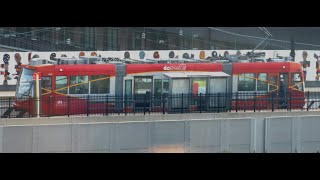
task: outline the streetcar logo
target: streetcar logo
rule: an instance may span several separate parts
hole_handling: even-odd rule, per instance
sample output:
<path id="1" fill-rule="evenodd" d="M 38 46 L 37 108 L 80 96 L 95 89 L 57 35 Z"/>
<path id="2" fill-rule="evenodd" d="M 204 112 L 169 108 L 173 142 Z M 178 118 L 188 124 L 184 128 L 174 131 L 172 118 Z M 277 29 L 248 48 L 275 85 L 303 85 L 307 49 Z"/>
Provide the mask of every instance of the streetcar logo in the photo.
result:
<path id="1" fill-rule="evenodd" d="M 187 69 L 187 68 L 186 64 L 182 64 L 178 65 L 171 65 L 167 66 L 167 65 L 163 67 L 163 70 L 168 71 L 172 71 L 170 70 L 175 71 L 173 70 L 178 71 L 182 71 Z"/>

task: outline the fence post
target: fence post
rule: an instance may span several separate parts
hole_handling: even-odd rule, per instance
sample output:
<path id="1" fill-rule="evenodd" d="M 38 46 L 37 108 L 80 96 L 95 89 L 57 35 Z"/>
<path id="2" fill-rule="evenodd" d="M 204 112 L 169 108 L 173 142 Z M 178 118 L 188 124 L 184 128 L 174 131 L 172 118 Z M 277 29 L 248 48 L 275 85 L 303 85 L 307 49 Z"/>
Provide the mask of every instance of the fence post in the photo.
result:
<path id="1" fill-rule="evenodd" d="M 9 97 L 9 109 L 10 111 L 11 106 L 10 108 L 11 104 L 11 97 Z M 9 119 L 10 117 L 11 112 L 9 111 L 10 112 L 9 115 Z"/>
<path id="2" fill-rule="evenodd" d="M 309 111 L 309 90 L 307 93 L 307 111 Z"/>
<path id="3" fill-rule="evenodd" d="M 31 99 L 29 95 L 29 113 L 28 111 L 29 115 L 29 119 L 31 116 L 31 109 L 30 111 L 31 103 Z"/>
<path id="4" fill-rule="evenodd" d="M 290 104 L 290 112 L 292 109 L 292 93 L 290 89 L 289 94 L 290 95 L 289 97 L 290 99 L 289 98 Z"/>
<path id="5" fill-rule="evenodd" d="M 89 95 L 87 95 L 87 116 L 89 116 Z"/>
<path id="6" fill-rule="evenodd" d="M 115 95 L 115 100 L 116 104 L 115 105 L 116 111 L 118 114 L 119 116 L 120 114 L 120 95 Z M 122 99 L 122 94 L 121 97 Z M 121 103 L 122 105 L 122 102 Z"/>
<path id="7" fill-rule="evenodd" d="M 125 115 L 127 115 L 127 109 L 126 111 L 127 107 L 127 94 L 125 94 L 124 109 L 125 107 L 124 112 L 125 110 Z"/>
<path id="8" fill-rule="evenodd" d="M 51 115 L 51 96 L 48 96 L 48 117 L 52 116 Z"/>
<path id="9" fill-rule="evenodd" d="M 154 101 L 154 97 L 155 96 L 151 95 L 151 93 L 147 95 L 149 96 L 148 99 L 149 100 L 148 113 L 150 114 L 152 110 L 152 104 Z"/>
<path id="10" fill-rule="evenodd" d="M 236 92 L 236 113 L 238 109 L 238 92 Z"/>
<path id="11" fill-rule="evenodd" d="M 109 109 L 108 104 L 108 94 L 106 97 L 106 116 L 108 116 L 108 107 Z"/>
<path id="12" fill-rule="evenodd" d="M 217 95 L 218 101 L 218 113 L 220 113 L 220 93 L 218 91 Z"/>
<path id="13" fill-rule="evenodd" d="M 36 106 L 37 100 L 35 96 L 33 99 L 34 104 L 33 102 L 33 108 L 34 108 L 33 112 L 36 118 L 37 116 L 37 111 Z"/>
<path id="14" fill-rule="evenodd" d="M 226 92 L 225 93 L 225 100 L 224 98 L 225 102 L 226 112 L 229 111 L 227 112 L 231 112 L 230 104 L 230 100 L 228 94 L 230 93 Z M 231 99 L 232 101 L 232 97 L 231 95 Z"/>
<path id="15" fill-rule="evenodd" d="M 145 114 L 146 108 L 145 110 L 146 102 L 146 94 L 144 94 L 144 107 L 143 105 L 144 109 L 144 116 Z"/>
<path id="16" fill-rule="evenodd" d="M 70 114 L 70 96 L 66 96 L 69 98 L 67 98 L 68 102 L 68 118 Z"/>
<path id="17" fill-rule="evenodd" d="M 274 92 L 272 92 L 272 112 L 274 112 Z"/>
<path id="18" fill-rule="evenodd" d="M 200 103 L 199 107 L 200 109 L 200 113 L 202 113 L 202 93 L 198 94 L 200 95 L 200 100 L 199 105 Z"/>
<path id="19" fill-rule="evenodd" d="M 244 104 L 244 112 L 246 112 L 247 101 L 248 93 L 243 94 L 245 95 Z"/>
<path id="20" fill-rule="evenodd" d="M 183 92 L 181 95 L 181 113 L 183 113 Z"/>
<path id="21" fill-rule="evenodd" d="M 164 94 L 162 94 L 162 100 L 163 110 L 163 114 L 165 114 L 165 103 Z"/>
<path id="22" fill-rule="evenodd" d="M 256 91 L 254 94 L 254 113 L 256 110 Z"/>
<path id="23" fill-rule="evenodd" d="M 189 95 L 187 92 L 187 103 L 188 101 L 187 107 L 187 111 L 190 112 L 191 112 L 190 105 L 190 103 L 192 99 L 191 95 L 193 95 L 189 93 Z"/>

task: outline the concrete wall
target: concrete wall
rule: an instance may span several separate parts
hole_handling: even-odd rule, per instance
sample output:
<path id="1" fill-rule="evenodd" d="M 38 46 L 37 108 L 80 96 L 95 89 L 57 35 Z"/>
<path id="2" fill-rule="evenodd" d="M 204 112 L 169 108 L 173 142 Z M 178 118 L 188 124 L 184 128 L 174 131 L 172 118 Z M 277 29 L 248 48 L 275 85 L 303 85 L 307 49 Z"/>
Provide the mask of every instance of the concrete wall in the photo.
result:
<path id="1" fill-rule="evenodd" d="M 274 117 L 266 118 L 266 134 L 265 138 L 266 143 L 266 147 L 265 151 L 273 153 L 274 152 L 280 153 L 285 152 L 314 153 L 320 152 L 320 130 L 319 132 L 320 124 L 320 116 L 315 116 L 311 115 L 309 116 L 287 117 Z"/>
<path id="2" fill-rule="evenodd" d="M 66 119 L 62 118 L 19 119 L 2 119 L 0 122 L 0 152 L 13 152 L 17 153 L 26 152 L 84 152 L 88 153 L 97 152 L 115 152 L 126 153 L 157 152 L 208 153 L 223 152 L 242 153 L 257 152 L 261 153 L 266 152 L 271 153 L 294 152 L 320 152 L 320 115 L 281 116 L 267 117 L 263 116 L 264 113 L 248 113 L 238 114 L 238 116 L 248 116 L 246 117 L 230 117 L 232 113 L 220 113 L 224 117 L 216 118 L 216 114 L 199 114 L 196 119 L 192 113 L 189 118 L 180 118 L 184 115 L 134 116 L 119 116 L 109 117 L 113 120 L 108 121 L 108 117 L 74 117 Z M 131 117 L 132 121 L 127 121 L 126 117 Z M 314 112 L 308 112 L 311 114 L 318 114 Z"/>

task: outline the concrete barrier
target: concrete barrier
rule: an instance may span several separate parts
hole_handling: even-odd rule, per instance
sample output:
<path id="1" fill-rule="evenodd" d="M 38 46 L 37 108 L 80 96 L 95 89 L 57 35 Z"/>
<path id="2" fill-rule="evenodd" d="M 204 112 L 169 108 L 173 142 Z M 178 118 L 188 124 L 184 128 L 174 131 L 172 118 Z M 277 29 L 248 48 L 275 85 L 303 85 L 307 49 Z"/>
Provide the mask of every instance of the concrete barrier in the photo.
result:
<path id="1" fill-rule="evenodd" d="M 266 118 L 266 136 L 265 134 L 266 139 L 265 140 L 266 144 L 266 148 L 265 152 L 266 152 L 275 153 L 273 152 L 282 153 L 286 153 L 295 152 L 292 148 L 293 135 L 292 126 L 293 122 L 292 124 L 293 117 L 269 117 L 271 118 Z"/>
<path id="2" fill-rule="evenodd" d="M 320 151 L 320 130 L 319 132 L 320 126 L 320 116 L 301 116 L 296 118 L 298 121 L 298 127 L 300 128 L 296 128 L 297 134 L 297 145 L 298 152 L 305 153 L 319 153 Z"/>
<path id="3" fill-rule="evenodd" d="M 185 141 L 186 143 L 185 126 L 185 121 L 158 121 L 154 122 L 151 122 L 150 127 L 151 152 L 176 152 L 174 153 L 182 152 L 186 152 Z"/>
<path id="4" fill-rule="evenodd" d="M 38 143 L 34 151 L 37 152 L 72 152 L 72 137 L 71 137 L 73 132 L 72 125 L 68 124 L 63 124 L 65 125 L 48 125 L 36 126 L 36 129 L 34 133 L 35 134 L 39 137 L 35 138 L 39 141 L 35 141 L 34 144 Z"/>
<path id="5" fill-rule="evenodd" d="M 117 123 L 115 128 L 117 128 L 115 136 L 117 141 L 117 145 L 115 151 L 116 152 L 150 152 L 149 149 L 151 147 L 150 136 L 150 123 L 146 122 L 129 122 L 127 123 Z"/>
<path id="6" fill-rule="evenodd" d="M 67 119 L 61 118 L 17 119 L 5 119 L 0 120 L 0 152 L 11 152 L 15 153 L 26 152 L 121 152 L 176 152 L 205 153 L 226 152 L 237 153 L 260 152 L 270 152 L 274 153 L 289 152 L 319 152 L 320 150 L 320 115 L 281 116 L 275 117 L 262 117 L 258 112 L 256 117 L 249 117 L 243 114 L 231 115 L 229 116 L 246 116 L 248 117 L 228 118 L 216 118 L 217 114 L 212 114 L 198 115 L 198 118 L 177 115 L 168 116 L 162 115 L 154 116 L 135 116 L 132 121 L 125 121 L 128 116 L 125 116 L 112 119 L 111 117 L 74 117 Z M 145 120 L 139 120 L 143 117 Z M 202 117 L 207 119 L 198 119 Z M 177 119 L 185 117 L 185 119 Z"/>
<path id="7" fill-rule="evenodd" d="M 206 120 L 188 121 L 189 129 L 189 142 L 188 146 L 189 148 L 189 152 L 202 153 L 209 153 L 220 152 L 222 151 L 222 147 L 221 126 L 221 122 L 220 118 L 215 120 Z"/>
<path id="8" fill-rule="evenodd" d="M 112 138 L 116 138 L 112 136 L 112 131 L 115 125 L 116 124 L 110 123 L 96 123 L 92 124 L 88 123 L 82 123 L 84 124 L 80 124 L 74 125 L 74 130 L 76 131 L 77 135 L 78 136 L 73 136 L 74 143 L 76 143 L 75 149 L 74 147 L 74 152 L 91 152 L 89 153 L 98 152 L 110 152 L 111 148 Z"/>
<path id="9" fill-rule="evenodd" d="M 3 129 L 3 148 L 3 152 L 16 153 L 30 153 L 32 152 L 33 140 L 33 135 L 32 137 L 33 131 L 33 126 L 5 126 Z"/>

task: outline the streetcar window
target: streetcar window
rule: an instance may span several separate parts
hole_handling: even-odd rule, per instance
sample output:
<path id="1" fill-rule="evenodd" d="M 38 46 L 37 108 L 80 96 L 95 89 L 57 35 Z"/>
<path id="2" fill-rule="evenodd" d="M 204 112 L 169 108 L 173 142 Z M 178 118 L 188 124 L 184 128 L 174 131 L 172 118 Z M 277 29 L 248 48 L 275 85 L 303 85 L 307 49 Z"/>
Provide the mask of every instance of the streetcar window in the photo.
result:
<path id="1" fill-rule="evenodd" d="M 32 75 L 34 72 L 34 71 L 29 69 L 23 68 L 18 85 L 18 89 L 17 91 L 18 97 L 27 97 L 32 95 L 32 84 L 33 80 Z"/>
<path id="2" fill-rule="evenodd" d="M 163 93 L 168 94 L 169 92 L 169 80 L 167 79 L 163 79 Z"/>
<path id="3" fill-rule="evenodd" d="M 238 89 L 238 91 L 255 91 L 256 89 L 256 83 L 255 74 L 253 73 L 247 73 L 245 74 L 239 74 Z"/>
<path id="4" fill-rule="evenodd" d="M 104 75 L 97 75 L 95 76 L 91 76 L 90 87 L 90 93 L 93 94 L 102 94 L 109 93 L 110 89 L 110 78 L 108 76 Z"/>
<path id="5" fill-rule="evenodd" d="M 41 80 L 41 91 L 42 89 L 41 93 L 42 95 L 51 93 L 52 89 L 52 84 L 51 77 L 49 76 L 43 76 Z"/>
<path id="6" fill-rule="evenodd" d="M 132 80 L 130 79 L 126 80 L 125 81 L 125 94 L 129 96 L 133 95 L 132 94 Z"/>
<path id="7" fill-rule="evenodd" d="M 70 83 L 69 94 L 88 94 L 89 92 L 88 76 L 70 76 Z"/>
<path id="8" fill-rule="evenodd" d="M 268 91 L 268 86 L 267 77 L 267 73 L 259 73 L 257 83 L 257 91 Z"/>
<path id="9" fill-rule="evenodd" d="M 68 77 L 66 76 L 56 76 L 56 92 L 58 93 L 67 94 L 68 92 Z"/>
<path id="10" fill-rule="evenodd" d="M 144 94 L 148 92 L 151 93 L 152 91 L 153 85 L 152 81 L 152 77 L 135 77 L 134 82 L 134 93 L 137 94 Z"/>
<path id="11" fill-rule="evenodd" d="M 162 80 L 160 79 L 155 79 L 154 82 L 154 94 L 157 95 L 161 95 L 162 93 Z"/>
<path id="12" fill-rule="evenodd" d="M 292 73 L 292 81 L 295 82 L 301 82 L 301 81 L 302 77 L 301 79 L 300 73 Z"/>
<path id="13" fill-rule="evenodd" d="M 269 87 L 269 91 L 276 90 L 277 88 L 277 76 L 271 76 L 270 79 Z"/>
<path id="14" fill-rule="evenodd" d="M 292 79 L 291 83 L 291 87 L 294 89 L 302 90 L 303 92 L 303 83 L 302 78 L 300 73 L 292 73 L 291 79 Z"/>

